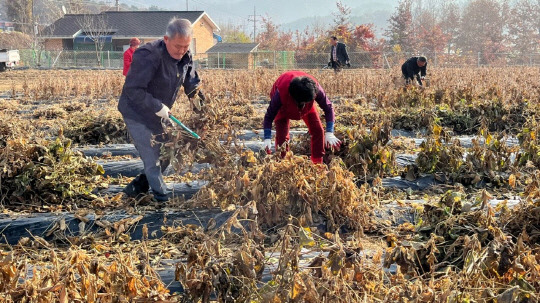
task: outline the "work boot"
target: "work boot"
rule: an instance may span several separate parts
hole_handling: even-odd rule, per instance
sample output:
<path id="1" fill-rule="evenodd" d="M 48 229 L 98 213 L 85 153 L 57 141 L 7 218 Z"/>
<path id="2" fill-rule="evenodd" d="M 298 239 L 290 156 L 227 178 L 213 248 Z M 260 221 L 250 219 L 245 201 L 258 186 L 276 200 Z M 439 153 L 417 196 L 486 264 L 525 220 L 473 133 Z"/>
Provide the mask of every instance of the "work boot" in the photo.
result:
<path id="1" fill-rule="evenodd" d="M 169 199 L 170 198 L 168 194 L 163 194 L 153 193 L 154 199 L 159 202 L 167 202 Z"/>
<path id="2" fill-rule="evenodd" d="M 136 197 L 142 194 L 147 194 L 149 190 L 149 184 L 147 178 L 145 174 L 140 174 L 131 181 L 123 190 L 123 191 L 127 196 L 135 198 Z"/>

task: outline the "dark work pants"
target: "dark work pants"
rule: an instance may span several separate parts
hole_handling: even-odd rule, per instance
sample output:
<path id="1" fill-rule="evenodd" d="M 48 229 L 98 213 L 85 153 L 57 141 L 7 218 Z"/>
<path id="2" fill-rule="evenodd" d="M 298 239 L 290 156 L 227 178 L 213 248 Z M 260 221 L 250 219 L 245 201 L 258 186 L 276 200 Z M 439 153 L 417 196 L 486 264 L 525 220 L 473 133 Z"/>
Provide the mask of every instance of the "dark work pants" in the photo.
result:
<path id="1" fill-rule="evenodd" d="M 169 161 L 164 161 L 160 160 L 160 148 L 165 139 L 162 134 L 155 134 L 147 127 L 143 124 L 135 120 L 124 118 L 128 131 L 132 138 L 135 146 L 143 162 L 144 168 L 144 173 L 145 173 L 150 187 L 155 194 L 162 195 L 166 195 L 168 191 L 162 174 L 169 165 Z M 159 135 L 155 140 L 160 142 L 151 142 L 154 135 Z"/>
<path id="2" fill-rule="evenodd" d="M 333 68 L 335 72 L 339 72 L 343 69 L 343 65 L 338 61 L 333 61 L 331 62 L 332 68 Z"/>

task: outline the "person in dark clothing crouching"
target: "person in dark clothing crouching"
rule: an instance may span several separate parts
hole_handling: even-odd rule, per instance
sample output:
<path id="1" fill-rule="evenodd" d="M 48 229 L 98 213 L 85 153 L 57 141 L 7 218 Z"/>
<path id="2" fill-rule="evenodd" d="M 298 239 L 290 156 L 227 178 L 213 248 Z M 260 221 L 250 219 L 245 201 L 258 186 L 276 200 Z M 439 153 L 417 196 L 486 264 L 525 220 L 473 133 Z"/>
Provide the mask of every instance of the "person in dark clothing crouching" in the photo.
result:
<path id="1" fill-rule="evenodd" d="M 414 83 L 415 77 L 419 86 L 423 86 L 422 80 L 424 80 L 426 75 L 427 62 L 427 58 L 424 56 L 417 57 L 413 57 L 409 59 L 403 64 L 401 68 L 402 70 L 403 78 L 405 78 L 407 85 L 413 83 Z"/>
<path id="2" fill-rule="evenodd" d="M 193 31 L 191 22 L 186 19 L 173 18 L 169 23 L 163 38 L 140 47 L 133 53 L 133 61 L 125 81 L 118 105 L 118 109 L 122 115 L 128 131 L 131 136 L 144 164 L 144 171 L 133 180 L 124 190 L 127 195 L 133 197 L 147 193 L 151 188 L 156 201 L 168 201 L 170 193 L 163 179 L 162 174 L 169 165 L 168 161 L 160 160 L 160 152 L 161 144 L 153 144 L 152 140 L 162 143 L 167 141 L 162 122 L 168 122 L 170 109 L 174 104 L 180 85 L 184 87 L 186 94 L 190 100 L 197 95 L 201 100 L 205 99 L 199 88 L 200 79 L 193 65 L 192 55 L 189 50 Z"/>

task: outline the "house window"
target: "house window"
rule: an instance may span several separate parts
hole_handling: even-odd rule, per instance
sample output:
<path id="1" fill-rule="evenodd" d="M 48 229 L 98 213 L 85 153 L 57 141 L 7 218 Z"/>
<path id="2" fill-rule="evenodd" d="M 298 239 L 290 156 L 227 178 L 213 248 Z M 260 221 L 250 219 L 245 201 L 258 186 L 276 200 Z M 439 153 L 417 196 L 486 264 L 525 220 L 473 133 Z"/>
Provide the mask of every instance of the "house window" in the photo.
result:
<path id="1" fill-rule="evenodd" d="M 196 55 L 196 38 L 193 38 L 191 43 L 190 46 L 190 50 L 192 54 L 192 55 Z"/>

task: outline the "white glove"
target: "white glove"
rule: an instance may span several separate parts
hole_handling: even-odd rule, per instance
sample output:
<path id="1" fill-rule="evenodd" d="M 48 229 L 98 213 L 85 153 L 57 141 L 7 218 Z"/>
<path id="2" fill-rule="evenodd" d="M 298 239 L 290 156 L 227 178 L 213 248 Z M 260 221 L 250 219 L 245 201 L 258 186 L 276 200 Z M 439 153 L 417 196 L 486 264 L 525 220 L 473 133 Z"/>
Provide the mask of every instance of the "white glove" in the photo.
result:
<path id="1" fill-rule="evenodd" d="M 340 149 L 339 148 L 342 142 L 331 132 L 326 132 L 325 135 L 325 145 L 330 148 Z"/>
<path id="2" fill-rule="evenodd" d="M 271 149 L 272 145 L 271 139 L 265 139 L 263 144 L 263 148 L 270 154 L 271 153 Z"/>
<path id="3" fill-rule="evenodd" d="M 165 105 L 163 104 L 162 108 L 158 112 L 154 113 L 159 117 L 166 120 L 169 119 L 170 119 L 169 116 L 170 109 Z"/>

